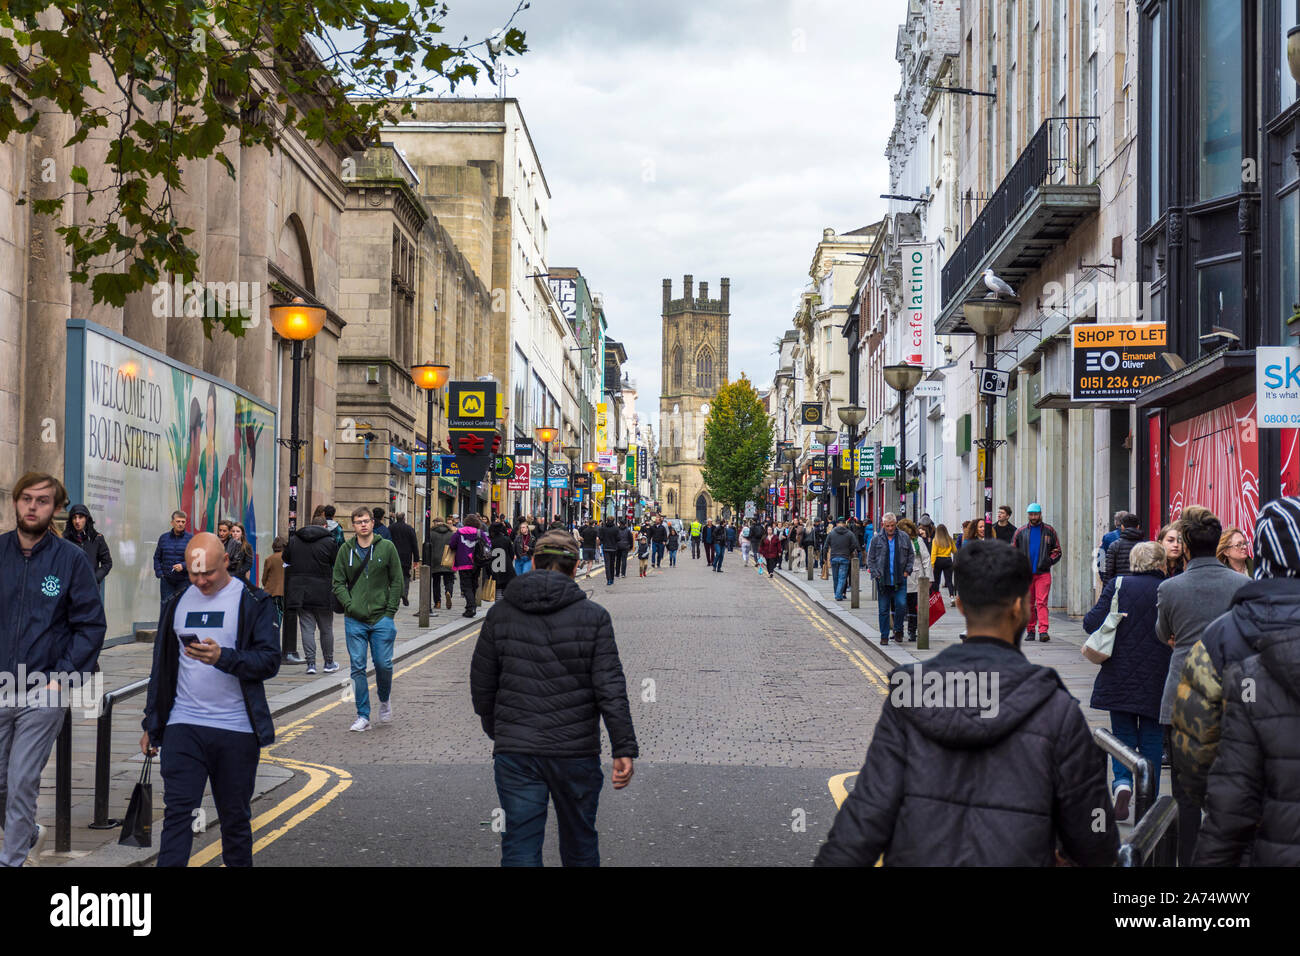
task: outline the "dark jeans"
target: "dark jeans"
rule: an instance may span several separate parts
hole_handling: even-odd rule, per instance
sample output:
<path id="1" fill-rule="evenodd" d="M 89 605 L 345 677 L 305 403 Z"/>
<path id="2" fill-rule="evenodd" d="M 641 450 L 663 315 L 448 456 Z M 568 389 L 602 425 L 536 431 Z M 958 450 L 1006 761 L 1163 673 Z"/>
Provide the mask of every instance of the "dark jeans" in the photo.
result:
<path id="1" fill-rule="evenodd" d="M 603 552 L 605 565 L 607 584 L 612 584 L 617 574 L 619 552 L 614 550 L 607 550 Z"/>
<path id="2" fill-rule="evenodd" d="M 714 545 L 711 543 L 705 543 L 704 548 L 706 561 L 711 565 L 714 563 Z"/>
<path id="3" fill-rule="evenodd" d="M 502 835 L 502 866 L 542 866 L 542 850 L 546 823 L 548 797 L 554 804 L 557 817 L 560 855 L 563 866 L 599 866 L 598 838 L 595 824 L 603 774 L 598 757 L 557 758 L 515 754 L 496 754 L 494 758 L 495 783 L 505 818 L 505 829 Z"/>
<path id="4" fill-rule="evenodd" d="M 479 573 L 476 569 L 466 569 L 458 572 L 460 586 L 466 601 L 466 610 L 472 610 L 476 607 L 477 593 L 477 585 Z"/>
<path id="5" fill-rule="evenodd" d="M 165 606 L 172 596 L 185 585 L 188 581 L 184 583 L 172 583 L 165 578 L 159 579 L 160 591 L 160 603 L 159 626 L 160 629 Z"/>
<path id="6" fill-rule="evenodd" d="M 933 569 L 935 578 L 934 585 L 937 591 L 942 580 L 951 598 L 955 593 L 953 581 L 953 558 L 936 558 L 933 563 Z"/>
<path id="7" fill-rule="evenodd" d="M 692 536 L 691 541 L 692 558 L 697 559 L 700 557 L 700 539 Z"/>
<path id="8" fill-rule="evenodd" d="M 1192 866 L 1196 845 L 1202 820 L 1202 807 L 1186 793 L 1176 767 L 1171 767 L 1171 787 L 1173 796 L 1178 805 L 1178 866 Z"/>
<path id="9" fill-rule="evenodd" d="M 190 859 L 196 817 L 193 812 L 200 808 L 205 786 L 210 782 L 217 814 L 220 824 L 223 862 L 227 867 L 252 866 L 251 802 L 260 750 L 256 735 L 187 724 L 173 724 L 166 727 L 161 753 L 161 772 L 164 788 L 165 809 L 157 867 L 185 867 Z"/>
<path id="10" fill-rule="evenodd" d="M 1151 762 L 1153 766 L 1153 801 L 1159 796 L 1160 771 L 1164 740 L 1163 729 L 1155 718 L 1122 711 L 1110 711 L 1113 733 L 1122 742 Z M 1114 787 L 1124 783 L 1134 789 L 1134 801 L 1137 795 L 1132 772 L 1117 759 L 1112 757 Z"/>
<path id="11" fill-rule="evenodd" d="M 629 551 L 624 549 L 617 550 L 617 565 L 616 572 L 618 576 L 626 576 L 627 566 Z"/>
<path id="12" fill-rule="evenodd" d="M 445 588 L 447 608 L 451 607 L 455 574 L 452 570 L 442 572 L 434 572 L 431 576 L 431 599 L 435 607 L 441 606 L 441 588 Z"/>
<path id="13" fill-rule="evenodd" d="M 652 567 L 661 567 L 665 551 L 665 544 L 662 542 L 652 542 Z"/>
<path id="14" fill-rule="evenodd" d="M 918 628 L 918 592 L 912 592 L 907 594 L 906 598 L 907 604 L 907 625 L 909 637 L 916 637 Z"/>
<path id="15" fill-rule="evenodd" d="M 765 558 L 767 573 L 771 576 L 778 567 L 780 562 L 780 555 L 777 556 Z"/>
<path id="16" fill-rule="evenodd" d="M 409 605 L 409 588 L 411 580 L 411 564 L 404 564 L 402 567 L 402 575 L 403 587 L 402 600 L 404 605 Z"/>
<path id="17" fill-rule="evenodd" d="M 888 637 L 890 630 L 890 615 L 892 609 L 893 617 L 893 632 L 896 639 L 901 639 L 903 632 L 903 620 L 906 615 L 907 604 L 906 583 L 897 585 L 878 584 L 878 602 L 879 628 L 881 637 Z"/>
<path id="18" fill-rule="evenodd" d="M 726 548 L 720 546 L 715 546 L 712 561 L 713 570 L 721 573 L 724 556 L 726 552 Z"/>

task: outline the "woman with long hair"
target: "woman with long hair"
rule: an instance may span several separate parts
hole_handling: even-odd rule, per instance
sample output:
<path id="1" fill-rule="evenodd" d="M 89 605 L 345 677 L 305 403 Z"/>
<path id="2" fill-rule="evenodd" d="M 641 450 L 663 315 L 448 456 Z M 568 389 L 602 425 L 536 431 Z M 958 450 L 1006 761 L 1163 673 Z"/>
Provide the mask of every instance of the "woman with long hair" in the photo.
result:
<path id="1" fill-rule="evenodd" d="M 1242 530 L 1234 526 L 1224 529 L 1215 555 L 1221 563 L 1235 571 L 1247 577 L 1253 577 L 1253 569 L 1249 542 Z"/>
<path id="2" fill-rule="evenodd" d="M 941 579 L 949 594 L 951 606 L 955 606 L 955 588 L 953 582 L 953 569 L 955 554 L 957 549 L 956 544 L 944 524 L 938 524 L 935 529 L 932 551 L 933 568 L 935 576 L 935 587 L 939 588 Z"/>
<path id="3" fill-rule="evenodd" d="M 1164 577 L 1170 578 L 1182 572 L 1186 566 L 1188 560 L 1187 551 L 1179 523 L 1175 522 L 1167 525 L 1159 531 L 1156 540 L 1164 550 L 1165 558 Z"/>
<path id="4" fill-rule="evenodd" d="M 227 552 L 230 558 L 229 569 L 231 576 L 239 578 L 246 586 L 251 586 L 249 574 L 254 564 L 254 553 L 250 542 L 246 539 L 244 526 L 237 522 L 230 524 L 230 536 L 226 544 Z"/>

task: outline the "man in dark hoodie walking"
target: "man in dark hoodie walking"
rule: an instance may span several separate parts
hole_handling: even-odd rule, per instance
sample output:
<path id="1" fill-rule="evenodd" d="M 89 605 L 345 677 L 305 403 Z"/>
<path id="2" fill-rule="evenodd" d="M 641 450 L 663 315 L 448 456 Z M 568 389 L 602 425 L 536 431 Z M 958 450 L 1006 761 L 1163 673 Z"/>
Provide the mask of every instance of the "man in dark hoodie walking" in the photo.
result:
<path id="1" fill-rule="evenodd" d="M 110 549 L 103 535 L 95 529 L 93 518 L 87 507 L 82 504 L 76 504 L 69 509 L 67 521 L 65 525 L 64 539 L 80 547 L 90 563 L 96 582 L 100 587 L 102 597 L 102 586 L 113 565 Z"/>
<path id="2" fill-rule="evenodd" d="M 578 558 L 578 545 L 566 531 L 545 534 L 534 547 L 534 572 L 515 579 L 485 618 L 472 660 L 470 679 L 473 708 L 494 745 L 495 780 L 505 819 L 502 847 L 502 866 L 541 866 L 548 799 L 554 802 L 559 828 L 559 851 L 564 866 L 599 866 L 596 811 L 602 784 L 600 722 L 602 718 L 612 745 L 614 790 L 628 786 L 638 752 L 623 673 L 609 612 L 587 598 L 574 579 Z"/>
<path id="3" fill-rule="evenodd" d="M 284 562 L 287 569 L 285 603 L 286 608 L 297 611 L 299 634 L 306 661 L 306 674 L 316 674 L 316 632 L 319 631 L 325 673 L 332 673 L 338 669 L 334 653 L 332 577 L 339 547 L 327 526 L 322 512 L 309 525 L 298 530 L 291 536 L 284 552 Z"/>
<path id="4" fill-rule="evenodd" d="M 1082 711 L 1053 669 L 1029 663 L 1018 648 L 1030 614 L 1030 565 L 1025 554 L 998 540 L 981 540 L 964 547 L 957 557 L 958 610 L 965 616 L 970 637 L 929 660 L 896 668 L 890 675 L 890 692 L 855 787 L 839 811 L 815 865 L 873 866 L 884 853 L 886 865 L 997 866 L 1050 866 L 1056 864 L 1058 840 L 1070 863 L 1099 866 L 1113 864 L 1119 844 L 1108 788 L 1104 753 L 1094 744 Z"/>
<path id="5" fill-rule="evenodd" d="M 1143 540 L 1139 516 L 1127 511 L 1121 518 L 1120 534 L 1107 548 L 1104 559 L 1102 572 L 1100 576 L 1103 584 L 1129 572 L 1129 555 L 1135 545 Z"/>

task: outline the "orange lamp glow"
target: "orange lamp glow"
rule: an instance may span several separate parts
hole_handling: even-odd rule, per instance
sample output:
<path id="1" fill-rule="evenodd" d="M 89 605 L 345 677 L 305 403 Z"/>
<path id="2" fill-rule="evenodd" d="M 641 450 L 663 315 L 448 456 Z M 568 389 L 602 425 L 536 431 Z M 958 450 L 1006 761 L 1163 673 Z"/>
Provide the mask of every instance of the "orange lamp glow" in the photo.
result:
<path id="1" fill-rule="evenodd" d="M 536 440 L 544 444 L 548 444 L 556 440 L 558 436 L 558 429 L 553 427 L 539 427 L 535 429 Z"/>
<path id="2" fill-rule="evenodd" d="M 593 461 L 586 461 L 583 467 L 588 474 L 594 474 L 598 468 L 597 462 Z"/>
<path id="3" fill-rule="evenodd" d="M 446 385 L 449 379 L 450 367 L 442 364 L 425 364 L 412 367 L 411 371 L 416 385 L 422 389 L 429 390 L 436 390 Z"/>
<path id="4" fill-rule="evenodd" d="M 275 330 L 282 338 L 292 341 L 303 341 L 313 338 L 323 327 L 327 313 L 323 307 L 307 305 L 301 297 L 295 297 L 290 303 L 271 306 L 269 310 L 271 322 Z"/>

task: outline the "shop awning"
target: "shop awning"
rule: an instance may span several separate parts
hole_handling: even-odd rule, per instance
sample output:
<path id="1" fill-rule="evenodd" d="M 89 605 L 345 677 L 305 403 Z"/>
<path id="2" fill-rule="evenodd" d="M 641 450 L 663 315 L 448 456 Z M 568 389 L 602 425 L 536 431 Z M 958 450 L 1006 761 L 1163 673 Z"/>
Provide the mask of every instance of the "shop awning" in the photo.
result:
<path id="1" fill-rule="evenodd" d="M 1214 352 L 1165 376 L 1158 382 L 1143 389 L 1135 400 L 1138 408 L 1170 408 L 1187 400 L 1201 396 L 1214 387 L 1228 381 L 1237 379 L 1248 373 L 1253 375 L 1255 364 L 1255 353 L 1251 350 Z"/>

